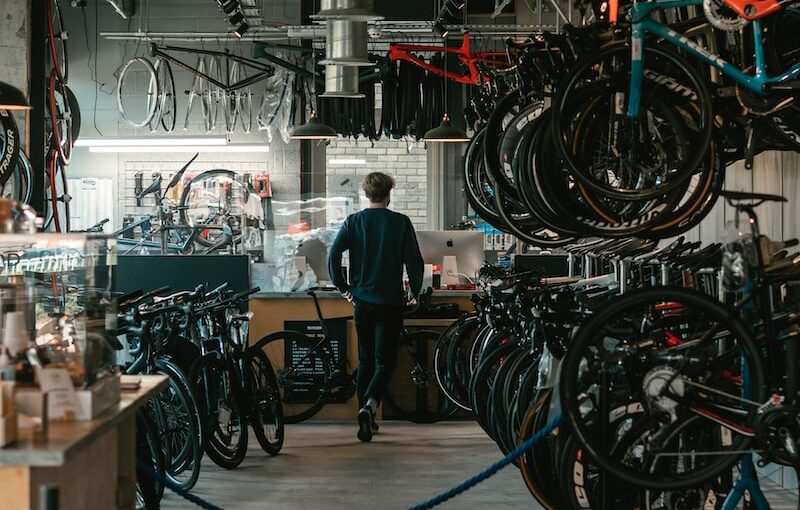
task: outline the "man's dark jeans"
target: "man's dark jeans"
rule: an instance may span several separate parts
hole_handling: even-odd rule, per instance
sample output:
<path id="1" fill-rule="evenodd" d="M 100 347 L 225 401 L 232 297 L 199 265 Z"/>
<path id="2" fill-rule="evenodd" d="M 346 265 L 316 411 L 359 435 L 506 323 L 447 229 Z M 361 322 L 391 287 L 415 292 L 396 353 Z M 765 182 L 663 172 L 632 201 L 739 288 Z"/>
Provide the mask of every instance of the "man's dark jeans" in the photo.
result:
<path id="1" fill-rule="evenodd" d="M 359 402 L 359 407 L 363 407 L 371 396 L 381 402 L 396 362 L 399 338 L 403 327 L 403 319 L 404 307 L 360 302 L 355 302 L 354 317 L 358 337 L 359 357 L 360 364 L 357 377 L 357 387 Z"/>

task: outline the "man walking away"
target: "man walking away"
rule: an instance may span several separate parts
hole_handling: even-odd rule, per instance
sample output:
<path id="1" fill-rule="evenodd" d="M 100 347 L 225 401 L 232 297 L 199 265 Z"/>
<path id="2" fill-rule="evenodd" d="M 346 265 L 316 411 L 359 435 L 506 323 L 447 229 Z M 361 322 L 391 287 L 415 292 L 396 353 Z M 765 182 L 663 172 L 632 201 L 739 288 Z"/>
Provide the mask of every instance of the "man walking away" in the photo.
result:
<path id="1" fill-rule="evenodd" d="M 399 338 L 403 327 L 403 315 L 405 306 L 416 301 L 422 285 L 424 265 L 412 223 L 407 216 L 389 210 L 390 193 L 395 184 L 392 176 L 374 171 L 364 178 L 362 188 L 370 203 L 370 207 L 351 215 L 344 222 L 331 247 L 329 257 L 329 272 L 335 286 L 354 306 L 354 316 L 358 340 L 360 366 L 357 377 L 357 390 L 360 409 L 358 413 L 359 432 L 357 436 L 362 441 L 371 441 L 373 432 L 375 411 L 385 392 L 396 361 Z M 344 251 L 349 251 L 350 269 L 350 282 L 345 281 L 342 274 L 341 259 Z M 403 286 L 403 268 L 404 264 L 409 282 L 409 293 L 405 293 Z"/>

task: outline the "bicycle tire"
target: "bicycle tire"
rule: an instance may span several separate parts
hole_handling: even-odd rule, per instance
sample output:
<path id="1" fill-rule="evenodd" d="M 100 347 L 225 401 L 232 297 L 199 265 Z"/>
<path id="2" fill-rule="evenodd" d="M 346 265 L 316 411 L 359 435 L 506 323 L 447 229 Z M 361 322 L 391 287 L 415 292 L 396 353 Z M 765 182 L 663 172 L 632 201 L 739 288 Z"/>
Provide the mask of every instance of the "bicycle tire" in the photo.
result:
<path id="1" fill-rule="evenodd" d="M 179 204 L 180 211 L 179 216 L 183 225 L 188 225 L 193 227 L 196 223 L 194 219 L 190 217 L 188 212 L 191 208 L 189 203 L 192 197 L 192 187 L 194 186 L 196 190 L 201 189 L 200 182 L 207 179 L 222 178 L 238 183 L 242 194 L 249 193 L 249 189 L 236 172 L 225 169 L 211 169 L 196 175 L 187 182 L 184 185 Z M 199 235 L 195 237 L 195 242 L 206 248 L 214 247 L 217 244 L 218 240 Z M 230 240 L 231 244 L 237 244 L 241 238 L 241 233 Z M 179 231 L 185 235 L 191 235 L 192 229 Z"/>
<path id="2" fill-rule="evenodd" d="M 457 406 L 450 406 L 450 402 L 434 381 L 433 370 L 433 355 L 440 333 L 430 330 L 414 330 L 400 337 L 397 360 L 392 370 L 392 376 L 384 394 L 383 403 L 388 411 L 401 419 L 415 423 L 431 424 L 446 419 L 456 411 Z M 398 392 L 394 382 L 403 388 L 414 387 L 414 394 Z M 408 385 L 410 375 L 412 386 Z"/>
<path id="3" fill-rule="evenodd" d="M 59 158 L 64 165 L 68 165 L 71 159 L 74 142 L 71 114 L 69 100 L 64 83 L 58 80 L 55 70 L 52 70 L 49 78 L 48 97 L 48 109 L 51 122 L 51 132 Z M 61 98 L 60 105 L 57 99 L 57 95 Z"/>
<path id="4" fill-rule="evenodd" d="M 711 140 L 713 129 L 713 115 L 709 90 L 702 77 L 690 62 L 669 49 L 651 44 L 646 46 L 644 50 L 648 62 L 667 62 L 675 69 L 681 71 L 688 80 L 688 85 L 678 80 L 689 92 L 695 95 L 699 106 L 698 119 L 700 132 L 698 136 L 692 136 L 691 140 L 694 145 L 683 151 L 688 157 L 680 165 L 677 176 L 659 183 L 656 188 L 647 191 L 611 187 L 603 185 L 587 172 L 585 163 L 577 160 L 573 148 L 574 137 L 569 134 L 567 123 L 574 121 L 573 113 L 579 114 L 586 110 L 586 99 L 581 99 L 583 106 L 578 106 L 581 101 L 573 101 L 570 95 L 573 90 L 580 89 L 586 71 L 596 67 L 597 62 L 605 58 L 613 58 L 628 66 L 630 62 L 630 46 L 624 43 L 609 44 L 599 51 L 587 56 L 575 65 L 561 87 L 557 91 L 556 97 L 553 103 L 556 114 L 552 115 L 554 137 L 558 151 L 564 159 L 570 174 L 588 189 L 607 197 L 623 200 L 645 200 L 652 199 L 676 189 L 699 167 Z M 598 90 L 603 86 L 599 82 L 590 85 Z M 646 111 L 646 103 L 642 99 L 642 112 Z M 644 79 L 644 85 L 648 84 L 648 79 Z"/>
<path id="5" fill-rule="evenodd" d="M 731 310 L 718 302 L 698 292 L 676 287 L 657 287 L 642 290 L 618 297 L 596 311 L 593 316 L 584 322 L 570 345 L 562 364 L 560 381 L 561 405 L 567 424 L 585 452 L 593 458 L 601 468 L 622 481 L 641 487 L 662 490 L 679 489 L 698 485 L 739 461 L 741 453 L 726 454 L 718 451 L 708 464 L 692 472 L 679 474 L 659 472 L 659 476 L 646 475 L 620 463 L 598 448 L 597 440 L 584 422 L 582 412 L 578 407 L 579 391 L 576 379 L 584 350 L 593 341 L 593 335 L 600 331 L 605 331 L 605 325 L 612 323 L 612 319 L 630 307 L 667 302 L 681 304 L 694 313 L 701 312 L 720 323 L 724 323 L 739 343 L 739 348 L 753 354 L 747 357 L 750 373 L 751 386 L 750 400 L 763 403 L 765 396 L 764 369 L 762 365 L 758 348 L 742 322 Z M 745 450 L 753 439 L 738 433 L 730 442 L 731 451 L 738 452 Z"/>
<path id="6" fill-rule="evenodd" d="M 137 454 L 137 462 L 142 462 L 149 467 L 160 477 L 165 477 L 166 473 L 165 468 L 164 453 L 160 445 L 160 440 L 156 431 L 156 427 L 146 408 L 142 408 L 136 412 Z M 158 480 L 152 478 L 150 474 L 140 469 L 137 463 L 136 483 L 137 483 L 136 510 L 151 510 L 159 507 L 159 503 L 163 497 L 164 485 Z"/>
<path id="7" fill-rule="evenodd" d="M 159 94 L 157 73 L 152 63 L 147 59 L 143 57 L 135 57 L 127 62 L 120 71 L 117 83 L 117 102 L 118 110 L 123 119 L 134 127 L 143 127 L 148 125 L 155 114 L 157 106 Z M 142 119 L 135 119 L 131 116 L 131 112 L 126 111 L 123 99 L 124 94 L 128 91 L 131 85 L 126 85 L 125 81 L 132 67 L 137 64 L 143 66 L 149 77 L 147 88 L 147 106 L 145 114 Z"/>
<path id="8" fill-rule="evenodd" d="M 48 158 L 48 189 L 49 213 L 50 221 L 46 221 L 46 228 L 52 225 L 56 233 L 68 233 L 71 227 L 70 214 L 70 205 L 71 198 L 68 192 L 68 180 L 61 160 L 56 149 L 51 149 Z"/>
<path id="9" fill-rule="evenodd" d="M 240 400 L 233 387 L 240 382 L 232 380 L 231 373 L 223 360 L 219 358 L 217 353 L 212 353 L 199 357 L 192 365 L 191 376 L 195 390 L 202 394 L 199 400 L 202 404 L 208 429 L 205 452 L 214 463 L 225 469 L 234 469 L 239 466 L 246 456 L 248 440 L 247 419 L 246 414 L 240 405 Z M 238 436 L 234 436 L 238 430 Z"/>
<path id="10" fill-rule="evenodd" d="M 158 395 L 163 416 L 158 424 L 159 434 L 169 445 L 167 452 L 169 457 L 165 459 L 167 478 L 183 490 L 190 490 L 196 483 L 199 476 L 202 448 L 199 442 L 199 438 L 190 404 L 190 398 L 181 384 L 169 377 L 167 388 Z M 181 427 L 176 426 L 180 423 Z"/>
<path id="11" fill-rule="evenodd" d="M 520 470 L 526 487 L 537 502 L 547 510 L 560 510 L 564 508 L 560 500 L 560 493 L 553 494 L 552 489 L 547 491 L 548 487 L 536 468 L 541 466 L 537 459 L 542 458 L 542 468 L 546 469 L 544 463 L 548 458 L 534 454 L 534 447 L 526 452 L 520 459 Z M 531 403 L 525 413 L 525 417 L 522 424 L 519 437 L 517 443 L 521 444 L 528 440 L 536 431 L 534 427 L 534 419 L 536 415 L 544 410 L 549 402 L 551 390 L 541 391 Z M 546 444 L 542 443 L 537 452 Z"/>
<path id="12" fill-rule="evenodd" d="M 480 324 L 478 315 L 470 315 L 461 318 L 446 329 L 441 335 L 435 348 L 434 357 L 434 371 L 438 385 L 447 398 L 454 404 L 464 410 L 471 411 L 468 400 L 468 395 L 464 395 L 467 391 L 468 383 L 454 376 L 458 369 L 455 351 L 461 351 L 454 346 L 461 346 L 467 339 L 467 335 L 475 331 Z M 457 384 L 461 385 L 460 397 L 450 386 Z M 445 355 L 442 361 L 441 352 Z"/>
<path id="13" fill-rule="evenodd" d="M 253 400 L 250 415 L 250 422 L 260 446 L 267 453 L 273 456 L 278 454 L 282 448 L 284 442 L 285 432 L 283 413 L 283 406 L 280 399 L 280 392 L 276 376 L 269 360 L 263 350 L 248 348 L 245 357 L 245 362 L 250 362 L 253 368 L 249 371 L 251 388 L 249 398 Z"/>
<path id="14" fill-rule="evenodd" d="M 63 83 L 67 83 L 69 72 L 67 46 L 67 42 L 68 35 L 64 28 L 62 13 L 59 0 L 47 0 L 47 15 L 48 19 L 47 28 L 51 59 L 53 62 L 53 68 L 56 72 L 59 80 Z"/>
<path id="15" fill-rule="evenodd" d="M 0 153 L 0 184 L 4 185 L 9 180 L 17 165 L 21 150 L 18 127 L 11 111 L 7 110 L 0 110 L 0 125 L 3 137 L 2 153 Z"/>
<path id="16" fill-rule="evenodd" d="M 289 424 L 299 423 L 316 415 L 326 402 L 329 390 L 325 387 L 325 383 L 321 386 L 316 386 L 317 382 L 313 376 L 306 375 L 287 370 L 283 358 L 285 350 L 285 345 L 281 345 L 280 356 L 277 352 L 277 343 L 289 340 L 295 342 L 295 345 L 314 345 L 312 339 L 301 333 L 293 331 L 279 331 L 265 336 L 251 346 L 248 350 L 263 350 L 272 343 L 273 356 L 267 351 L 265 352 L 275 372 L 281 394 L 281 402 L 284 412 L 284 423 Z M 313 350 L 313 360 L 315 364 L 315 368 L 320 370 L 319 376 L 326 382 L 331 380 L 331 360 L 328 355 L 320 346 Z M 293 395 L 293 385 L 301 383 L 297 388 L 311 395 L 305 398 L 306 402 L 290 402 L 298 397 Z M 300 411 L 294 411 L 288 404 L 299 407 Z"/>
<path id="17" fill-rule="evenodd" d="M 9 179 L 2 186 L 2 194 L 3 198 L 19 201 L 26 204 L 30 202 L 32 191 L 32 168 L 29 160 L 25 152 L 21 150 L 14 170 Z"/>

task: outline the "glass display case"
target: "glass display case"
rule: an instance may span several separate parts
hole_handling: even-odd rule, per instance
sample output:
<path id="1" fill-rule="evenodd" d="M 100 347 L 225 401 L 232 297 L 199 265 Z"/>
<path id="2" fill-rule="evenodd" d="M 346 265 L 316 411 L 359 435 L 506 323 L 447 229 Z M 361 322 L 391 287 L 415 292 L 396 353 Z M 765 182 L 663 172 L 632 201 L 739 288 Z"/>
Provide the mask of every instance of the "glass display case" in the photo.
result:
<path id="1" fill-rule="evenodd" d="M 14 379 L 20 384 L 35 383 L 35 368 L 66 368 L 76 388 L 84 389 L 115 372 L 115 336 L 108 333 L 116 328 L 116 300 L 112 287 L 112 270 L 116 263 L 116 241 L 111 237 L 85 234 L 2 234 L 0 240 L 0 363 L 4 379 Z"/>

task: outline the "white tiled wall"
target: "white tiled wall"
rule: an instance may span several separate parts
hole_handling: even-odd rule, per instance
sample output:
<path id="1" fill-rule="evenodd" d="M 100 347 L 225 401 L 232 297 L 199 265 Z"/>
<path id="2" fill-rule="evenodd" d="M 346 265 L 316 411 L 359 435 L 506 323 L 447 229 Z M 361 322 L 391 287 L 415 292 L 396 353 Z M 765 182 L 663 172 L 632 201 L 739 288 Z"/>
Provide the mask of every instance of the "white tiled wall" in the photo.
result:
<path id="1" fill-rule="evenodd" d="M 392 175 L 397 183 L 392 195 L 391 208 L 408 216 L 417 229 L 425 228 L 429 223 L 427 183 L 427 158 L 424 146 L 418 143 L 399 140 L 380 140 L 373 143 L 366 141 L 355 142 L 351 141 L 338 141 L 327 148 L 327 159 L 366 159 L 366 165 L 328 165 L 327 169 L 328 175 L 363 176 L 374 171 L 380 171 Z"/>

